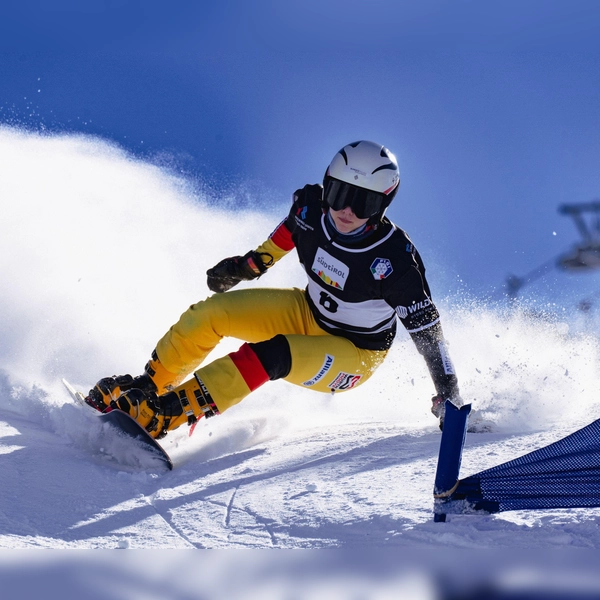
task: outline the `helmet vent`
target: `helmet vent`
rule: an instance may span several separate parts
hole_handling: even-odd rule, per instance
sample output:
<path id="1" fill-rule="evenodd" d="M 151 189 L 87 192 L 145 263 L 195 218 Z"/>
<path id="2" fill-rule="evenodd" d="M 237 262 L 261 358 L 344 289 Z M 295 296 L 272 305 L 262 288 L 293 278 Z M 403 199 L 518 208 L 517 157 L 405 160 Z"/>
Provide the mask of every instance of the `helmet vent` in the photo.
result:
<path id="1" fill-rule="evenodd" d="M 394 170 L 394 171 L 397 170 L 397 166 L 392 163 L 391 163 L 377 167 L 374 171 L 373 169 L 372 174 L 373 174 L 379 171 L 387 169 Z"/>

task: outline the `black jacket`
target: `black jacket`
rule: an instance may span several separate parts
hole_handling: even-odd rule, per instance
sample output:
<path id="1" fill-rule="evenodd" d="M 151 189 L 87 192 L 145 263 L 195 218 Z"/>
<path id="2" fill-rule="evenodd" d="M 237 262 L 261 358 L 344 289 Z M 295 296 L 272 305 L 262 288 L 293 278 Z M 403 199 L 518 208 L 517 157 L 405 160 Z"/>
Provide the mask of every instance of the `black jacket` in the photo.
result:
<path id="1" fill-rule="evenodd" d="M 309 280 L 306 290 L 309 304 L 318 323 L 327 332 L 345 337 L 362 349 L 385 350 L 391 346 L 396 333 L 397 316 L 407 330 L 426 361 L 437 391 L 447 399 L 458 395 L 457 381 L 442 332 L 438 310 L 432 300 L 422 259 L 407 234 L 386 218 L 364 236 L 348 236 L 340 234 L 328 224 L 328 217 L 322 206 L 322 186 L 308 185 L 295 192 L 292 207 L 288 216 L 270 236 L 278 245 L 282 240 L 295 247 Z"/>

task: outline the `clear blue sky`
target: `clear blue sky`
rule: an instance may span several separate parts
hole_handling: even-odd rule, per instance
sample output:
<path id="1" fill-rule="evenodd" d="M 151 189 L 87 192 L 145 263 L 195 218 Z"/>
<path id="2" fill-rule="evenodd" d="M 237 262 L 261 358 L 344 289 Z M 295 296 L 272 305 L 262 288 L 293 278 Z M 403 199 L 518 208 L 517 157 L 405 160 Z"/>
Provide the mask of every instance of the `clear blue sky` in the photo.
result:
<path id="1" fill-rule="evenodd" d="M 296 187 L 319 180 L 337 148 L 360 138 L 380 141 L 397 154 L 401 171 L 401 190 L 388 215 L 411 235 L 446 290 L 460 280 L 465 289 L 479 295 L 501 285 L 508 273 L 524 274 L 578 241 L 574 225 L 557 211 L 559 204 L 600 199 L 600 4 L 596 1 L 482 1 L 322 0 L 224 0 L 213 2 L 96 1 L 50 2 L 12 2 L 0 24 L 0 121 L 59 131 L 82 131 L 112 139 L 138 155 L 160 157 L 216 188 L 250 182 L 267 204 L 283 203 Z M 561 277 L 552 285 L 582 287 L 579 293 L 600 288 L 600 276 Z"/>

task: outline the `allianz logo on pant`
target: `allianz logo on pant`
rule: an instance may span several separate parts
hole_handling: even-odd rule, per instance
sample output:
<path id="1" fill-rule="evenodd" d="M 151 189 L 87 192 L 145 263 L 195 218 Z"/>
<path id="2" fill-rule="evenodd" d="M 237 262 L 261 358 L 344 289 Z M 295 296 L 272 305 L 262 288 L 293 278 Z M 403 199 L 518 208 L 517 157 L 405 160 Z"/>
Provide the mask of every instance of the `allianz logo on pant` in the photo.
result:
<path id="1" fill-rule="evenodd" d="M 305 386 L 312 386 L 325 376 L 330 369 L 334 361 L 334 356 L 327 354 L 325 356 L 325 360 L 321 368 L 317 374 L 311 379 L 302 383 Z"/>

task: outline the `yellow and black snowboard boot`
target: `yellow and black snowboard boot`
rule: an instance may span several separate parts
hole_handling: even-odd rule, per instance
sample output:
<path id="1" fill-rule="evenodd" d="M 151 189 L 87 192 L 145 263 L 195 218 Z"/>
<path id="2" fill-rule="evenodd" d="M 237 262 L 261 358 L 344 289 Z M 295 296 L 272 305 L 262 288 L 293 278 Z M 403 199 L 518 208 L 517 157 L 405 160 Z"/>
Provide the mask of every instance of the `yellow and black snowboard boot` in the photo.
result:
<path id="1" fill-rule="evenodd" d="M 203 417 L 208 418 L 220 414 L 208 391 L 202 382 L 196 376 L 177 387 L 173 391 L 161 396 L 135 388 L 126 392 L 110 405 L 126 412 L 131 416 L 155 439 L 161 439 L 169 432 L 186 423 L 194 428 L 198 420 Z"/>
<path id="2" fill-rule="evenodd" d="M 144 374 L 134 377 L 128 374 L 118 376 L 106 377 L 98 381 L 85 399 L 85 402 L 102 413 L 125 392 L 134 389 L 142 390 L 146 394 L 152 394 L 161 395 L 172 390 L 180 383 L 182 378 L 167 371 L 161 363 L 155 351 L 153 351 L 151 358 L 145 366 Z"/>
<path id="3" fill-rule="evenodd" d="M 129 375 L 106 377 L 98 381 L 85 399 L 86 403 L 97 410 L 103 412 L 125 392 L 132 389 L 139 389 L 146 393 L 156 393 L 157 388 L 148 374 L 144 374 L 136 377 Z"/>

